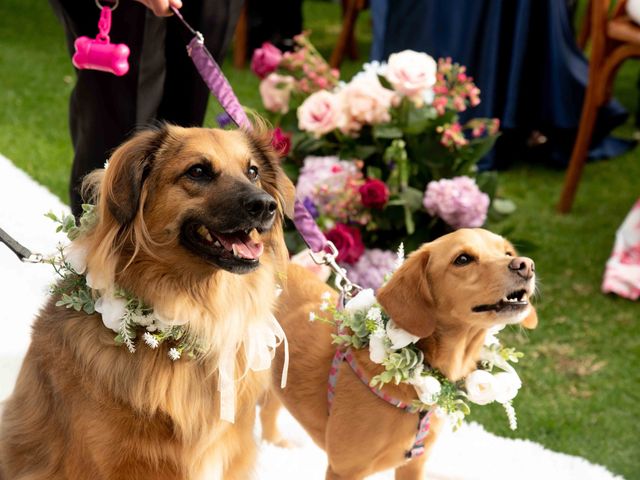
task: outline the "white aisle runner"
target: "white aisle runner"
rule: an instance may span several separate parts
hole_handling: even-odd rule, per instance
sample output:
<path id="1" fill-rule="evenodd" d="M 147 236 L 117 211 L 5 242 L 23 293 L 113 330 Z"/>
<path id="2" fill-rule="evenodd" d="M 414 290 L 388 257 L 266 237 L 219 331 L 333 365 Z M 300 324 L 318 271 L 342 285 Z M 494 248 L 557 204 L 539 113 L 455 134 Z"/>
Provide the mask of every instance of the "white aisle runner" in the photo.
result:
<path id="1" fill-rule="evenodd" d="M 428 480 L 524 480 L 528 479 L 579 480 L 600 480 L 619 479 L 603 467 L 591 464 L 584 459 L 550 451 L 538 444 L 525 440 L 501 438 L 487 432 L 479 425 L 472 423 L 462 427 L 458 432 L 444 435 L 438 442 L 428 463 Z M 0 244 L 0 324 L 4 337 L 0 345 L 0 399 L 4 399 L 12 390 L 22 357 L 28 346 L 30 324 L 45 299 L 48 286 L 54 276 L 50 266 L 44 265 L 23 264 L 6 248 Z M 8 159 L 0 155 L 0 227 L 33 251 L 41 253 L 53 253 L 58 241 L 63 240 L 63 236 L 55 234 L 55 224 L 43 215 L 51 209 L 57 214 L 69 210 L 56 197 L 14 166 Z M 324 453 L 312 443 L 310 439 L 290 415 L 284 411 L 280 419 L 284 436 L 297 446 L 290 449 L 279 448 L 272 445 L 261 445 L 257 478 L 261 480 L 292 479 L 323 480 L 326 464 Z M 382 480 L 394 478 L 391 471 L 370 478 Z"/>

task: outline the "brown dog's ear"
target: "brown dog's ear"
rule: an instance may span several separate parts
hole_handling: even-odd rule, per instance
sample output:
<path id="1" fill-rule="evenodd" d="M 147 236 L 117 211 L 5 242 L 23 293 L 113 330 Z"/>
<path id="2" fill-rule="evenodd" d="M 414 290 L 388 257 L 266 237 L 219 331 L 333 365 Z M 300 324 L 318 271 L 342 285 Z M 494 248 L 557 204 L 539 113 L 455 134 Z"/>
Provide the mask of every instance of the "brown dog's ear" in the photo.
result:
<path id="1" fill-rule="evenodd" d="M 143 183 L 150 171 L 155 154 L 162 144 L 168 132 L 168 128 L 164 125 L 161 129 L 142 131 L 116 149 L 110 159 L 105 173 L 103 197 L 106 201 L 110 212 L 121 225 L 129 224 L 134 218 L 137 212 Z"/>
<path id="2" fill-rule="evenodd" d="M 424 338 L 429 336 L 434 332 L 436 324 L 434 301 L 427 277 L 427 265 L 429 261 L 429 251 L 423 247 L 410 256 L 404 263 L 393 275 L 387 284 L 380 288 L 377 293 L 377 300 L 387 313 L 399 327 L 414 335 Z"/>
<path id="3" fill-rule="evenodd" d="M 537 326 L 538 322 L 538 318 L 536 309 L 531 304 L 529 313 L 524 319 L 521 323 L 522 326 L 528 329 L 535 329 Z"/>
<path id="4" fill-rule="evenodd" d="M 295 196 L 295 187 L 280 165 L 280 161 L 276 153 L 271 144 L 272 134 L 263 123 L 258 122 L 255 126 L 255 130 L 251 132 L 245 132 L 247 136 L 254 155 L 261 166 L 261 183 L 266 192 L 273 196 L 278 202 L 283 213 L 293 219 Z"/>

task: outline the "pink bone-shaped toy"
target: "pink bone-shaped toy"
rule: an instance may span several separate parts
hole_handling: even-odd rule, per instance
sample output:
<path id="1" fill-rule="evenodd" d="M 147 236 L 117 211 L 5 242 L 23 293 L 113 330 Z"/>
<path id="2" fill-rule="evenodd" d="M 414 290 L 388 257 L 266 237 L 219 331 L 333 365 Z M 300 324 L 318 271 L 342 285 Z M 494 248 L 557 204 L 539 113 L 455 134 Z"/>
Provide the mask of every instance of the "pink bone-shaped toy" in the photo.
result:
<path id="1" fill-rule="evenodd" d="M 127 73 L 129 69 L 128 58 L 130 51 L 127 45 L 123 44 L 111 44 L 109 38 L 109 33 L 111 25 L 111 9 L 106 6 L 102 8 L 100 20 L 98 24 L 100 32 L 95 39 L 89 37 L 83 36 L 77 38 L 74 44 L 76 51 L 72 58 L 73 65 L 79 69 L 90 69 L 108 72 L 116 75 L 121 76 Z"/>

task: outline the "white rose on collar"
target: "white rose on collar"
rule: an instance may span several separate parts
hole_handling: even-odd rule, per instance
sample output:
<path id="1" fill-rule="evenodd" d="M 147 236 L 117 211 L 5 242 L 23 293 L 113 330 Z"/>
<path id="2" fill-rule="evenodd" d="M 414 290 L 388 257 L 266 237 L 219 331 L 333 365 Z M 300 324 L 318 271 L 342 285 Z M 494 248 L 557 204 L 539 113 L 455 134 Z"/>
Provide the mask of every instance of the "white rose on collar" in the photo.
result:
<path id="1" fill-rule="evenodd" d="M 387 324 L 386 328 L 387 334 L 392 343 L 391 347 L 394 351 L 402 348 L 412 343 L 414 343 L 420 339 L 420 337 L 416 336 L 397 326 L 391 318 Z"/>
<path id="2" fill-rule="evenodd" d="M 71 267 L 76 273 L 81 274 L 85 272 L 87 266 L 86 262 L 87 254 L 87 249 L 78 245 L 79 244 L 72 243 L 64 247 L 64 259 Z"/>
<path id="3" fill-rule="evenodd" d="M 427 376 L 419 375 L 414 378 L 411 381 L 421 401 L 426 404 L 434 404 L 441 390 L 441 384 L 436 378 L 430 375 Z"/>
<path id="4" fill-rule="evenodd" d="M 496 399 L 497 402 L 502 403 L 508 402 L 516 396 L 522 384 L 518 375 L 514 372 L 501 372 L 494 375 L 494 384 Z"/>
<path id="5" fill-rule="evenodd" d="M 110 295 L 106 296 L 106 295 L 99 298 L 95 303 L 95 310 L 102 315 L 102 320 L 105 326 L 113 331 L 118 332 L 121 326 L 126 310 L 126 302 L 124 299 L 115 297 Z"/>
<path id="6" fill-rule="evenodd" d="M 475 370 L 466 377 L 465 384 L 467 395 L 471 402 L 481 405 L 485 405 L 496 400 L 496 387 L 494 377 L 491 373 L 483 370 Z"/>
<path id="7" fill-rule="evenodd" d="M 386 356 L 386 349 L 384 339 L 384 332 L 376 332 L 370 336 L 369 341 L 369 347 L 370 357 L 371 361 L 377 364 L 381 364 Z"/>
<path id="8" fill-rule="evenodd" d="M 354 297 L 347 302 L 345 306 L 345 311 L 350 313 L 354 313 L 362 311 L 366 311 L 374 305 L 376 301 L 373 289 L 363 289 Z"/>

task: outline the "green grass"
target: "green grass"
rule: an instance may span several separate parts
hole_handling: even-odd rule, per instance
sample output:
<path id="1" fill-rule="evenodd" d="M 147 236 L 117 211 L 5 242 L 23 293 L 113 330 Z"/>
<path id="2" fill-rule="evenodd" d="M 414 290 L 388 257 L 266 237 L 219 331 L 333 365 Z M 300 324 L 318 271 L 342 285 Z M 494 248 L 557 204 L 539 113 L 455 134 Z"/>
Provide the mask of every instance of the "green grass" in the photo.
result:
<path id="1" fill-rule="evenodd" d="M 509 432 L 503 412 L 497 407 L 476 408 L 472 416 L 496 434 L 535 440 L 554 450 L 580 455 L 630 479 L 640 477 L 640 457 L 638 448 L 640 403 L 640 304 L 601 294 L 599 288 L 616 229 L 640 193 L 640 155 L 637 149 L 622 157 L 587 165 L 572 215 L 560 216 L 554 211 L 564 173 L 529 164 L 520 164 L 501 174 L 502 189 L 519 204 L 517 213 L 495 229 L 513 228 L 510 238 L 536 244 L 536 249 L 528 252 L 536 261 L 541 293 L 537 303 L 541 325 L 529 334 L 514 330 L 507 332 L 509 343 L 527 352 L 520 369 L 525 384 L 516 402 L 520 425 L 516 433 Z M 0 9 L 0 93 L 0 151 L 64 200 L 72 154 L 67 125 L 67 104 L 74 74 L 66 52 L 63 32 L 45 2 L 30 0 L 3 0 Z M 304 1 L 306 26 L 314 30 L 313 40 L 325 55 L 329 54 L 338 31 L 339 12 L 336 4 Z M 258 81 L 247 71 L 235 71 L 227 61 L 224 69 L 242 101 L 250 107 L 259 108 Z M 628 62 L 619 74 L 614 90 L 619 100 L 630 110 L 636 109 L 638 63 Z M 358 25 L 362 59 L 366 58 L 370 36 L 368 15 L 364 15 Z M 343 77 L 348 79 L 358 68 L 358 62 L 345 62 Z M 216 107 L 212 104 L 205 122 L 212 127 Z M 634 132 L 630 124 L 621 128 L 619 133 L 628 137 Z"/>

